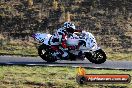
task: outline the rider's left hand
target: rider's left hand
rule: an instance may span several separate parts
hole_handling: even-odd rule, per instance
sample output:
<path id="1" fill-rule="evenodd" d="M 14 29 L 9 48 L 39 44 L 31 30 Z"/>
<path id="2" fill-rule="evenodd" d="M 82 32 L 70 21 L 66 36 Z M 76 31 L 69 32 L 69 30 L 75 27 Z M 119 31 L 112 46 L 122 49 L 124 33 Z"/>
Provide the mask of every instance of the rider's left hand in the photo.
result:
<path id="1" fill-rule="evenodd" d="M 86 41 L 80 40 L 79 41 L 78 45 L 80 45 L 80 46 L 86 43 L 84 42 Z"/>

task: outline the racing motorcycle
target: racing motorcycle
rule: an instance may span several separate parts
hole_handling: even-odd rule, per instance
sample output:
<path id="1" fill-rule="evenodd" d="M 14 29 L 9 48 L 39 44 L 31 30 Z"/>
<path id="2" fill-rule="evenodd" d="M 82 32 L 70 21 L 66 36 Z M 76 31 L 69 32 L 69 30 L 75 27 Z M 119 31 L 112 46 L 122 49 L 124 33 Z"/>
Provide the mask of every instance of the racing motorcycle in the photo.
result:
<path id="1" fill-rule="evenodd" d="M 81 44 L 79 48 L 79 49 L 72 50 L 68 50 L 64 51 L 69 53 L 68 54 L 69 58 L 66 60 L 82 60 L 87 59 L 91 62 L 96 64 L 100 64 L 105 62 L 107 57 L 106 56 L 105 52 L 98 46 L 95 38 L 91 33 L 84 31 L 81 33 L 74 33 L 71 35 L 67 37 L 67 45 L 69 46 L 74 45 L 78 45 L 81 41 Z M 48 62 L 54 62 L 58 60 L 62 60 L 62 57 L 61 56 L 53 55 L 54 53 L 51 49 L 51 45 L 49 43 L 50 37 L 52 36 L 51 34 L 43 33 L 36 33 L 32 35 L 34 39 L 40 42 L 41 44 L 38 48 L 38 55 L 44 60 Z M 60 47 L 59 45 L 60 49 L 62 49 L 61 46 Z"/>

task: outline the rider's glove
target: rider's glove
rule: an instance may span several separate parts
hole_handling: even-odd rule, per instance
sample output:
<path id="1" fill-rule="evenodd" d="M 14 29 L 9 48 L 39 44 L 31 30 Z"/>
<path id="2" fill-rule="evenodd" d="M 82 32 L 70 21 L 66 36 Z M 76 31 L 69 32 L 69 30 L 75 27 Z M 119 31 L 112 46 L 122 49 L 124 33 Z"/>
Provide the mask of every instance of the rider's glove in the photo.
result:
<path id="1" fill-rule="evenodd" d="M 84 44 L 84 46 L 86 46 L 86 42 L 82 40 L 79 40 L 78 46 L 79 45 L 80 46 Z"/>

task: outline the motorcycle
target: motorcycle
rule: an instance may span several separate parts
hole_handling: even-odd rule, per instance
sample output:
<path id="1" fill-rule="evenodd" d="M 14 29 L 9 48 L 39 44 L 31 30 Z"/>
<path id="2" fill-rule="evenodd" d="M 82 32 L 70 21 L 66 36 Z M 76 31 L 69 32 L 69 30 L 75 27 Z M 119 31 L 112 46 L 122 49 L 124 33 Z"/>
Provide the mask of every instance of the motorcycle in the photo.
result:
<path id="1" fill-rule="evenodd" d="M 69 53 L 68 54 L 69 58 L 66 60 L 83 60 L 87 58 L 90 62 L 97 64 L 100 64 L 105 62 L 107 57 L 106 56 L 105 52 L 98 46 L 95 38 L 91 33 L 84 31 L 81 33 L 73 33 L 73 34 L 68 36 L 67 39 L 67 44 L 68 46 L 77 45 L 80 43 L 82 44 L 80 45 L 79 49 L 72 50 L 68 50 L 64 51 Z M 58 57 L 61 61 L 62 58 L 56 55 L 56 58 L 54 54 L 54 53 L 51 49 L 51 45 L 49 43 L 50 37 L 52 36 L 51 34 L 41 33 L 35 33 L 34 35 L 33 33 L 33 38 L 41 43 L 42 43 L 38 48 L 38 55 L 44 60 L 48 62 L 54 62 L 58 60 Z M 59 45 L 60 49 L 62 49 L 61 46 L 60 47 Z"/>

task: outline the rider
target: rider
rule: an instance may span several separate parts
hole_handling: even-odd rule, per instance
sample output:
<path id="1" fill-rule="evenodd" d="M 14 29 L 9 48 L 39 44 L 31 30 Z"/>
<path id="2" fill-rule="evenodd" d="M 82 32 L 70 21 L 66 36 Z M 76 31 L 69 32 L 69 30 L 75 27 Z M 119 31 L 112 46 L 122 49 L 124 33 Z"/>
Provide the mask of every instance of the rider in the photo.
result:
<path id="1" fill-rule="evenodd" d="M 67 46 L 66 42 L 67 40 L 68 35 L 70 35 L 71 33 L 71 35 L 76 31 L 77 31 L 74 24 L 71 22 L 65 22 L 62 28 L 60 28 L 52 35 L 50 40 L 51 48 L 51 49 L 56 52 L 53 53 L 57 53 L 54 55 L 60 55 L 63 57 L 61 58 L 67 59 L 68 57 L 68 52 L 67 54 L 66 50 L 72 50 L 80 48 L 79 47 L 79 45 L 75 46 L 76 45 L 72 46 Z M 59 49 L 59 45 L 61 45 L 62 49 Z"/>

